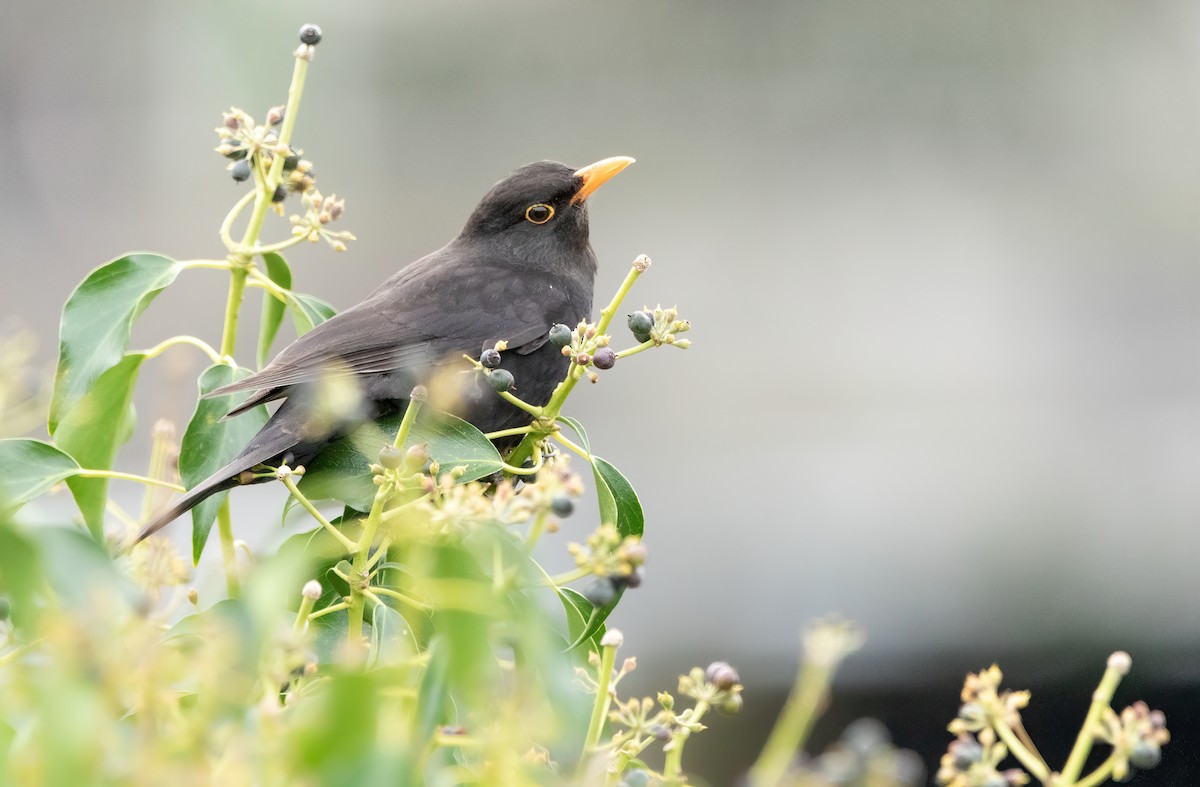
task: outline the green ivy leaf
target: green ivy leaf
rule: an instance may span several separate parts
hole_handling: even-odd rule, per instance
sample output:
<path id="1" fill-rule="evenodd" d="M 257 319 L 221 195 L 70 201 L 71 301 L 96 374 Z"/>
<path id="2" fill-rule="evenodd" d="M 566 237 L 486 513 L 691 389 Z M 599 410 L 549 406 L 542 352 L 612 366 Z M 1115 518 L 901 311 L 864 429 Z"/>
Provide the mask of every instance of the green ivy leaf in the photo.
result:
<path id="1" fill-rule="evenodd" d="M 594 607 L 583 595 L 569 587 L 559 587 L 558 594 L 566 612 L 569 640 L 572 644 L 567 649 L 573 649 L 585 642 L 589 643 L 592 650 L 600 651 L 600 641 L 604 634 L 603 620 L 599 621 L 598 626 L 587 635 L 589 624 L 594 612 Z"/>
<path id="2" fill-rule="evenodd" d="M 556 420 L 569 426 L 578 436 L 593 468 L 601 521 L 607 524 L 614 524 L 622 535 L 642 535 L 644 528 L 644 514 L 638 496 L 626 478 L 609 462 L 592 454 L 586 430 L 578 420 L 565 416 L 559 416 Z"/>
<path id="3" fill-rule="evenodd" d="M 121 361 L 127 349 L 133 322 L 161 290 L 173 282 L 183 266 L 178 262 L 157 254 L 138 253 L 123 256 L 92 271 L 70 296 L 64 307 L 61 322 L 59 359 L 49 417 L 49 430 L 53 435 L 65 414 L 88 392 L 103 373 Z"/>
<path id="4" fill-rule="evenodd" d="M 398 413 L 365 425 L 353 434 L 326 447 L 306 470 L 299 487 L 309 499 L 338 499 L 363 512 L 371 507 L 377 488 L 373 483 L 369 465 L 376 462 L 381 448 L 393 440 L 403 415 Z M 480 432 L 468 423 L 455 417 L 425 410 L 417 417 L 404 447 L 425 443 L 431 458 L 439 463 L 444 472 L 456 467 L 465 467 L 465 473 L 459 478 L 460 482 L 471 481 L 497 472 L 504 464 L 492 443 Z"/>
<path id="5" fill-rule="evenodd" d="M 292 316 L 297 335 L 303 335 L 336 314 L 336 310 L 332 305 L 317 297 L 298 293 L 294 293 L 294 299 L 289 301 L 288 308 Z"/>
<path id="6" fill-rule="evenodd" d="M 622 536 L 634 535 L 642 536 L 644 528 L 644 513 L 638 496 L 628 480 L 609 462 L 598 456 L 593 456 L 593 466 L 596 476 L 602 480 L 612 498 L 615 515 L 615 523 Z"/>
<path id="7" fill-rule="evenodd" d="M 287 307 L 286 303 L 278 299 L 269 291 L 264 289 L 257 354 L 257 366 L 261 369 L 266 363 Z M 266 253 L 261 256 L 265 264 L 266 274 L 271 281 L 286 290 L 290 290 L 292 286 L 292 273 L 284 257 L 276 253 Z"/>
<path id="8" fill-rule="evenodd" d="M 236 403 L 237 394 L 205 399 L 206 394 L 217 388 L 249 376 L 249 370 L 222 365 L 214 365 L 206 369 L 199 378 L 199 400 L 181 441 L 179 468 L 181 478 L 185 486 L 192 488 L 228 462 L 262 429 L 268 418 L 266 407 L 260 406 L 227 421 L 221 420 Z M 224 490 L 195 505 L 191 512 L 193 527 L 192 531 L 193 561 L 198 562 L 220 506 L 229 494 Z"/>
<path id="9" fill-rule="evenodd" d="M 132 404 L 132 396 L 140 365 L 146 357 L 141 353 L 129 353 L 118 363 L 102 373 L 83 397 L 64 413 L 58 425 L 56 440 L 60 448 L 70 454 L 80 466 L 86 469 L 111 470 L 118 448 L 130 437 L 135 419 Z M 102 541 L 109 479 L 73 477 L 66 481 L 94 538 Z"/>
<path id="10" fill-rule="evenodd" d="M 0 491 L 0 519 L 6 518 L 26 503 L 43 494 L 56 484 L 75 474 L 79 469 L 79 465 L 71 456 L 45 441 L 12 438 L 0 440 Z"/>

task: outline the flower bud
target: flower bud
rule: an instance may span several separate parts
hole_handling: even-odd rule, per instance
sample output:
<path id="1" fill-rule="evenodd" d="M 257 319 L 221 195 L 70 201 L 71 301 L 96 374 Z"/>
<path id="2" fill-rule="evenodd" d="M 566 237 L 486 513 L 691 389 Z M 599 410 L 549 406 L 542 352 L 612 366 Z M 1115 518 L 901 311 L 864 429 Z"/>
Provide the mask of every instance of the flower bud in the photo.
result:
<path id="1" fill-rule="evenodd" d="M 319 581 L 315 580 L 310 580 L 303 586 L 302 595 L 306 598 L 314 601 L 319 599 L 322 594 L 322 587 Z"/>

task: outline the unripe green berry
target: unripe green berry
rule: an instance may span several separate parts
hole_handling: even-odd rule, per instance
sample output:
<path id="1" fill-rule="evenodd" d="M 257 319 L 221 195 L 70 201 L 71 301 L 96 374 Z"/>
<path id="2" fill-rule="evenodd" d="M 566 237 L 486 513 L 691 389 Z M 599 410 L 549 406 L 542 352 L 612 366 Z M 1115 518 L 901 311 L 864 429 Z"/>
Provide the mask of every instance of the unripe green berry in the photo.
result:
<path id="1" fill-rule="evenodd" d="M 743 700 L 741 694 L 731 694 L 722 701 L 717 707 L 718 711 L 725 715 L 735 715 L 741 712 L 743 705 Z"/>
<path id="2" fill-rule="evenodd" d="M 299 32 L 299 39 L 304 45 L 314 46 L 320 42 L 322 37 L 322 32 L 319 26 L 310 23 L 302 26 Z"/>
<path id="3" fill-rule="evenodd" d="M 251 164 L 248 159 L 244 158 L 236 162 L 230 170 L 232 179 L 237 182 L 245 182 L 251 175 Z"/>
<path id="4" fill-rule="evenodd" d="M 595 367 L 602 370 L 610 369 L 614 366 L 617 359 L 616 353 L 610 347 L 600 347 L 593 355 L 592 362 Z"/>
<path id="5" fill-rule="evenodd" d="M 1156 743 L 1152 741 L 1141 741 L 1135 745 L 1130 754 L 1129 759 L 1130 763 L 1136 768 L 1143 770 L 1150 769 L 1156 767 L 1161 760 L 1162 754 L 1161 747 Z"/>
<path id="6" fill-rule="evenodd" d="M 483 350 L 481 354 L 480 359 L 480 363 L 485 367 L 491 369 L 495 369 L 499 367 L 501 363 L 501 356 L 499 352 L 493 348 Z"/>
<path id="7" fill-rule="evenodd" d="M 488 378 L 490 384 L 493 389 L 498 392 L 505 392 L 510 390 L 513 386 L 514 382 L 514 378 L 511 372 L 503 369 L 494 369 L 489 373 Z"/>
<path id="8" fill-rule="evenodd" d="M 563 323 L 553 325 L 549 332 L 549 340 L 551 344 L 560 347 L 564 347 L 572 342 L 572 332 L 570 328 Z"/>
<path id="9" fill-rule="evenodd" d="M 403 459 L 403 454 L 398 448 L 391 444 L 387 444 L 382 447 L 379 453 L 379 463 L 385 468 L 392 470 L 396 469 L 401 466 Z"/>
<path id="10" fill-rule="evenodd" d="M 573 513 L 574 507 L 573 501 L 568 497 L 564 495 L 558 495 L 552 499 L 550 507 L 552 512 L 559 517 L 568 517 Z"/>
<path id="11" fill-rule="evenodd" d="M 651 776 L 646 770 L 640 769 L 627 771 L 620 783 L 623 787 L 647 787 L 651 782 Z"/>
<path id="12" fill-rule="evenodd" d="M 654 325 L 654 317 L 649 311 L 638 311 L 628 315 L 628 319 L 627 324 L 631 332 L 639 342 L 644 342 L 650 339 L 650 332 Z"/>

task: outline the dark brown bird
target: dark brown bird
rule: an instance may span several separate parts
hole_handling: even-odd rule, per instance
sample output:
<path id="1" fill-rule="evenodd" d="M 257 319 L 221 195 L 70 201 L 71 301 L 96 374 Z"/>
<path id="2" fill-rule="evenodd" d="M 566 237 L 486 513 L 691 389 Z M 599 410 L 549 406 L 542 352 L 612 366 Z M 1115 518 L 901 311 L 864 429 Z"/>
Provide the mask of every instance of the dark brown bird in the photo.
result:
<path id="1" fill-rule="evenodd" d="M 545 404 L 570 361 L 547 340 L 550 327 L 558 322 L 573 326 L 590 315 L 597 260 L 590 245 L 586 200 L 597 188 L 634 161 L 628 157 L 612 157 L 578 169 L 547 160 L 526 165 L 494 185 L 471 214 L 461 232 L 449 244 L 400 270 L 360 303 L 340 313 L 294 341 L 259 373 L 212 392 L 212 396 L 250 390 L 253 395 L 229 413 L 230 418 L 268 401 L 285 400 L 263 428 L 236 457 L 146 525 L 136 539 L 146 538 L 214 493 L 236 486 L 243 471 L 280 462 L 286 456 L 293 465 L 308 464 L 326 444 L 367 421 L 403 408 L 413 387 L 428 382 L 436 371 L 505 340 L 501 367 L 513 373 L 520 396 L 531 404 Z M 477 375 L 460 375 L 464 383 L 456 413 L 486 433 L 524 424 L 528 415 L 481 386 Z M 351 407 L 328 407 L 339 380 L 353 391 Z"/>

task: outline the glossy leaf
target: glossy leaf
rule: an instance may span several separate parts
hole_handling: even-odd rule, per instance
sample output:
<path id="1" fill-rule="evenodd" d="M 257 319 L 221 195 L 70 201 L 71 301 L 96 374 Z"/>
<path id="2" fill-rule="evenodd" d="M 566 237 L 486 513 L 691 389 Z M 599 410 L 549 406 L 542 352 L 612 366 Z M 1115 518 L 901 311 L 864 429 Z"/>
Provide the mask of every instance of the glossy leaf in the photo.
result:
<path id="1" fill-rule="evenodd" d="M 69 455 L 49 443 L 37 440 L 12 438 L 0 440 L 0 518 L 7 516 L 31 500 L 43 494 L 56 484 L 66 479 L 79 470 L 77 462 Z"/>
<path id="2" fill-rule="evenodd" d="M 395 438 L 402 416 L 398 413 L 363 426 L 353 434 L 326 447 L 311 464 L 298 486 L 311 499 L 338 499 L 359 510 L 369 510 L 377 488 L 373 483 L 369 465 L 377 461 L 380 449 Z M 425 411 L 421 412 L 411 430 L 405 445 L 426 444 L 431 458 L 439 463 L 443 471 L 462 466 L 466 470 L 459 480 L 465 482 L 487 476 L 501 469 L 503 463 L 493 444 L 480 432 L 468 423 L 452 416 Z"/>
<path id="3" fill-rule="evenodd" d="M 22 628 L 33 623 L 40 608 L 33 602 L 36 596 L 44 587 L 41 553 L 35 541 L 0 511 L 0 596 L 10 601 L 12 605 L 11 615 L 15 625 Z M 0 449 L 0 460 L 9 458 Z M 9 442 L 19 441 L 0 441 L 0 446 Z"/>
<path id="4" fill-rule="evenodd" d="M 132 405 L 133 390 L 141 363 L 146 359 L 143 353 L 129 353 L 117 364 L 100 375 L 88 392 L 65 413 L 59 423 L 55 438 L 59 447 L 71 455 L 81 467 L 88 469 L 111 470 L 118 448 L 129 439 L 135 421 Z M 108 493 L 108 479 L 73 477 L 66 481 L 94 538 L 102 540 Z"/>
<path id="5" fill-rule="evenodd" d="M 288 308 L 292 316 L 297 335 L 303 335 L 336 314 L 336 310 L 332 305 L 321 299 L 314 296 L 298 293 L 294 293 L 294 299 L 289 301 Z"/>
<path id="6" fill-rule="evenodd" d="M 634 535 L 641 536 L 644 528 L 644 514 L 639 498 L 628 480 L 609 462 L 598 456 L 593 456 L 593 466 L 596 476 L 601 479 L 612 497 L 615 514 L 615 523 L 620 533 L 624 536 Z"/>
<path id="7" fill-rule="evenodd" d="M 411 655 L 410 650 L 406 645 L 408 626 L 398 611 L 386 605 L 377 605 L 372 608 L 371 629 L 370 663 L 374 665 L 394 664 L 406 655 Z"/>
<path id="8" fill-rule="evenodd" d="M 49 432 L 55 433 L 62 418 L 89 391 L 100 376 L 121 361 L 128 347 L 132 324 L 158 293 L 173 281 L 182 268 L 181 264 L 162 255 L 140 253 L 123 256 L 92 271 L 70 296 L 63 310 L 60 333 L 60 353 L 49 417 Z"/>
<path id="9" fill-rule="evenodd" d="M 565 416 L 559 416 L 557 420 L 569 426 L 578 436 L 593 468 L 601 521 L 607 524 L 614 524 L 622 535 L 642 535 L 644 528 L 644 514 L 638 496 L 626 478 L 610 463 L 592 453 L 587 432 L 578 420 Z"/>
<path id="10" fill-rule="evenodd" d="M 199 396 L 194 413 L 181 440 L 179 470 L 184 485 L 190 489 L 202 482 L 236 456 L 266 423 L 268 416 L 265 406 L 260 406 L 228 420 L 221 420 L 237 403 L 237 394 L 206 398 L 206 394 L 217 388 L 249 376 L 249 371 L 224 365 L 214 365 L 206 369 L 199 378 Z M 197 504 L 191 511 L 193 527 L 192 534 L 193 560 L 198 562 L 220 506 L 228 496 L 228 491 L 222 491 Z"/>
<path id="11" fill-rule="evenodd" d="M 256 360 L 259 368 L 265 366 L 270 355 L 272 347 L 287 308 L 287 303 L 277 298 L 270 292 L 263 289 L 263 305 L 261 315 L 259 337 Z M 266 253 L 262 255 L 268 278 L 283 289 L 290 290 L 292 285 L 292 273 L 285 259 L 277 253 Z"/>
<path id="12" fill-rule="evenodd" d="M 584 636 L 594 611 L 593 605 L 580 593 L 569 587 L 559 587 L 558 594 L 566 612 L 570 650 L 585 642 L 589 643 L 592 649 L 598 651 L 600 647 L 600 641 L 604 634 L 603 622 L 588 636 Z"/>

